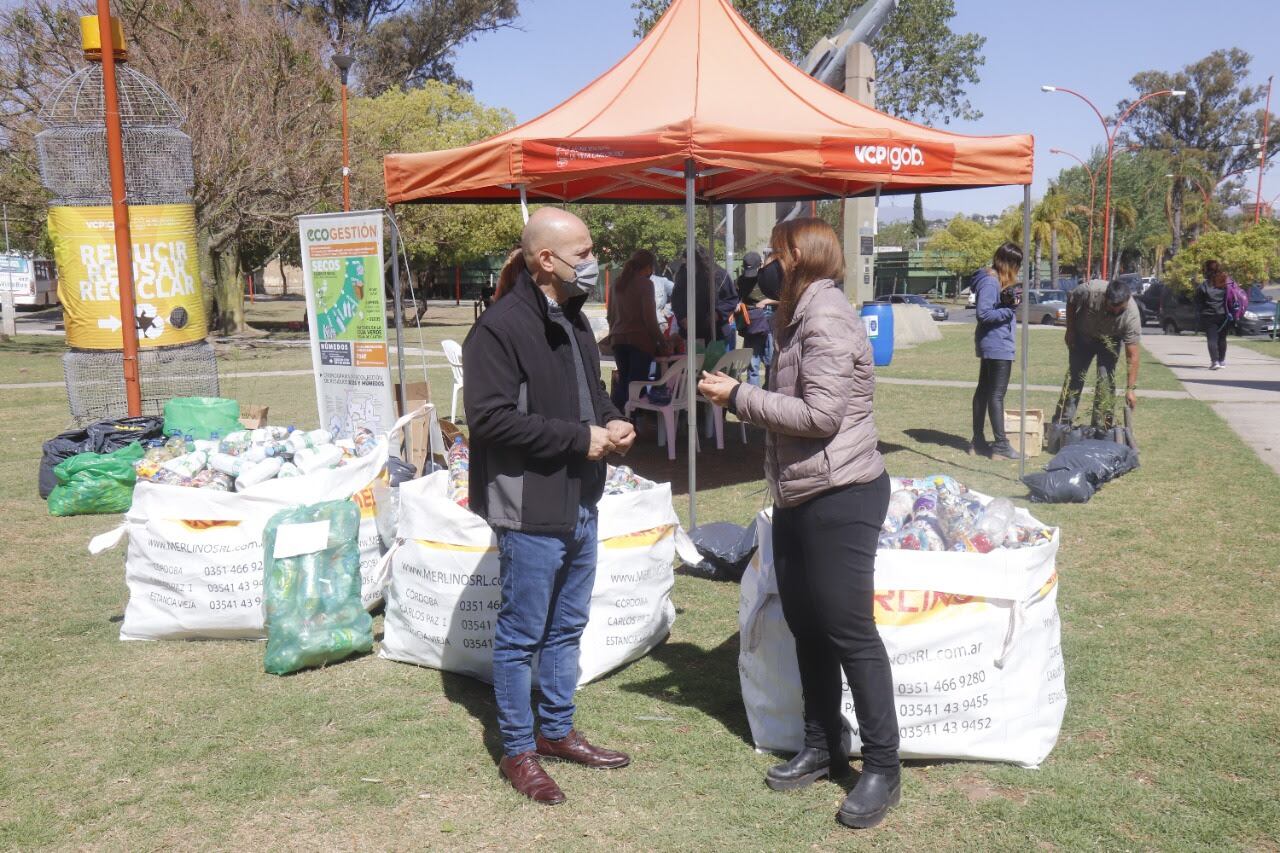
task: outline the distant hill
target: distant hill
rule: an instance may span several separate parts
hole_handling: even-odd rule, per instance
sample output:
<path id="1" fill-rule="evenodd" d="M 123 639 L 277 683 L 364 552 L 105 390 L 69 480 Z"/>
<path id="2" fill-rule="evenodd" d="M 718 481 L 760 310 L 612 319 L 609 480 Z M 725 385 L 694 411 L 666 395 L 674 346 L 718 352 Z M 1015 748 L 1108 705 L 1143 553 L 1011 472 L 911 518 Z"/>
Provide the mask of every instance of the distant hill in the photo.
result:
<path id="1" fill-rule="evenodd" d="M 879 222 L 888 223 L 904 221 L 911 221 L 913 217 L 913 207 L 909 202 L 906 206 L 885 204 L 882 200 L 879 210 Z M 957 215 L 955 211 L 935 209 L 925 206 L 924 215 L 927 221 L 939 220 L 948 221 Z"/>

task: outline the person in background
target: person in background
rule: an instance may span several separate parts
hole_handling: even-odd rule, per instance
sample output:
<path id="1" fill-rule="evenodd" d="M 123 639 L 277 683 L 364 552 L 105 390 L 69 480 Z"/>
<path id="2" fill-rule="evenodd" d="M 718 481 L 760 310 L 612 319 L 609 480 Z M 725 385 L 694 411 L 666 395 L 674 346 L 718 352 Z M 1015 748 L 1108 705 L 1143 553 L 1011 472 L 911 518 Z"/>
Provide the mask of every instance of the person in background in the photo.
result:
<path id="1" fill-rule="evenodd" d="M 1021 458 L 1008 441 L 1004 426 L 1004 403 L 1015 353 L 1014 330 L 1018 301 L 1015 287 L 1023 258 L 1021 249 L 1014 243 L 1006 242 L 995 251 L 991 267 L 980 270 L 975 274 L 973 282 L 976 308 L 975 353 L 980 360 L 979 378 L 972 400 L 972 436 L 968 453 L 1003 459 Z M 990 417 L 993 440 L 989 445 L 985 439 L 984 423 Z"/>
<path id="2" fill-rule="evenodd" d="M 1206 336 L 1211 370 L 1218 370 L 1224 365 L 1227 346 L 1227 335 L 1234 321 L 1227 307 L 1227 294 L 1230 278 L 1218 260 L 1210 259 L 1203 264 L 1204 281 L 1196 287 L 1193 297 L 1199 323 Z"/>
<path id="3" fill-rule="evenodd" d="M 727 272 L 717 265 L 713 267 L 705 251 L 700 248 L 695 252 L 695 319 L 691 324 L 687 317 L 687 287 L 686 266 L 681 263 L 674 276 L 675 283 L 671 296 L 672 310 L 680 325 L 681 333 L 686 341 L 695 339 L 700 341 L 725 340 L 726 350 L 731 349 L 734 342 L 728 335 L 732 330 L 732 314 L 738 303 L 736 289 Z M 710 331 L 707 327 L 712 307 L 711 301 L 713 292 L 715 299 L 715 326 Z"/>
<path id="4" fill-rule="evenodd" d="M 654 254 L 646 250 L 637 250 L 626 263 L 613 288 L 608 310 L 610 340 L 619 377 L 612 393 L 612 402 L 619 411 L 623 409 L 627 400 L 630 382 L 649 379 L 654 357 L 665 354 L 665 340 L 658 323 L 651 280 L 655 264 Z"/>
<path id="5" fill-rule="evenodd" d="M 655 274 L 651 277 L 654 288 L 654 301 L 657 319 L 659 327 L 665 337 L 676 331 L 672 328 L 673 316 L 670 305 L 671 297 L 674 287 L 674 283 L 670 278 Z"/>
<path id="6" fill-rule="evenodd" d="M 890 486 L 879 448 L 873 406 L 875 380 L 872 351 L 863 323 L 837 283 L 843 276 L 843 254 L 834 230 L 822 220 L 807 218 L 779 223 L 770 238 L 785 275 L 781 302 L 774 318 L 777 347 L 769 391 L 719 374 L 704 374 L 698 390 L 714 403 L 767 430 L 765 472 L 774 502 L 772 547 L 778 590 L 785 619 L 794 637 L 803 698 L 804 746 L 796 756 L 766 772 L 766 785 L 776 790 L 799 789 L 825 776 L 840 780 L 851 773 L 844 744 L 841 673 L 848 679 L 863 747 L 863 771 L 836 814 L 841 824 L 862 828 L 876 825 L 900 798 L 899 734 L 890 662 L 874 620 L 874 567 L 879 534 L 887 510 Z"/>
<path id="7" fill-rule="evenodd" d="M 519 274 L 524 269 L 523 256 L 523 250 L 518 246 L 511 250 L 499 273 L 492 298 L 492 302 L 498 301 L 510 290 Z"/>
<path id="8" fill-rule="evenodd" d="M 1053 420 L 1053 424 L 1072 424 L 1087 373 L 1096 357 L 1097 376 L 1091 422 L 1093 428 L 1109 429 L 1114 421 L 1115 375 L 1121 343 L 1125 348 L 1128 372 L 1126 403 L 1130 409 L 1136 408 L 1136 390 L 1139 366 L 1140 314 L 1129 287 L 1122 281 L 1094 280 L 1074 288 L 1068 296 L 1065 339 L 1069 352 L 1069 365 Z"/>
<path id="9" fill-rule="evenodd" d="M 747 252 L 743 260 L 743 270 L 737 281 L 739 304 L 739 316 L 746 315 L 743 324 L 744 345 L 752 350 L 752 357 L 747 376 L 749 383 L 759 386 L 764 384 L 773 350 L 772 319 L 777 301 L 764 295 L 759 288 L 762 259 L 758 252 Z"/>
<path id="10" fill-rule="evenodd" d="M 540 765 L 543 758 L 555 758 L 595 768 L 621 768 L 630 762 L 628 755 L 592 745 L 574 728 L 580 638 L 588 620 L 597 560 L 597 507 L 606 481 L 606 454 L 627 452 L 635 440 L 634 428 L 613 406 L 600 381 L 599 351 L 582 309 L 600 277 L 588 228 L 577 216 L 553 207 L 542 207 L 531 215 L 522 234 L 523 265 L 509 291 L 479 318 L 464 342 L 464 404 L 470 431 L 470 507 L 497 532 L 501 592 L 493 644 L 493 681 L 503 752 L 498 771 L 518 792 L 543 805 L 563 803 L 564 793 Z M 538 730 L 531 704 L 532 661 L 537 655 L 539 679 Z"/>

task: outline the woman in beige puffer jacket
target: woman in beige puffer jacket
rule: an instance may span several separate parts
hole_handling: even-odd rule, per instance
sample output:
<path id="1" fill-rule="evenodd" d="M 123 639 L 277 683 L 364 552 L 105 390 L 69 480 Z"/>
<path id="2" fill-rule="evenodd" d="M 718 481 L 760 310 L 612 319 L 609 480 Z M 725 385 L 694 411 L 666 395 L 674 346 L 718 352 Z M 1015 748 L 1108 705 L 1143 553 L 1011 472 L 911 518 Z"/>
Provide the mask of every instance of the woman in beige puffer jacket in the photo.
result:
<path id="1" fill-rule="evenodd" d="M 795 638 L 804 705 L 805 745 L 794 758 L 767 771 L 766 783 L 777 791 L 802 787 L 824 777 L 841 778 L 850 773 L 843 736 L 841 671 L 851 687 L 864 757 L 862 775 L 842 804 L 836 818 L 850 827 L 873 827 L 900 798 L 899 736 L 889 661 L 873 619 L 874 556 L 890 493 L 873 416 L 874 374 L 871 350 L 864 325 L 836 282 L 843 277 L 843 255 L 832 227 L 814 218 L 779 223 L 770 240 L 786 274 L 781 303 L 773 324 L 778 347 L 768 390 L 743 384 L 721 374 L 705 375 L 699 387 L 703 395 L 767 431 L 765 473 L 773 495 L 773 559 L 784 616 Z"/>

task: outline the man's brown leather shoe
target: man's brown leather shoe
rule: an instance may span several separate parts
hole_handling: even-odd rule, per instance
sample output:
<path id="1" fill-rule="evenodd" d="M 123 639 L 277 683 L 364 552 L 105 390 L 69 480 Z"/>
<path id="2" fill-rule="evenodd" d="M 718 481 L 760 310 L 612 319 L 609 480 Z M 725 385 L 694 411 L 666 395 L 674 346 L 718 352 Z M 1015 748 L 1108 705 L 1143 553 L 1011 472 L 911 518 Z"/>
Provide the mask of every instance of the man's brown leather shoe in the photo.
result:
<path id="1" fill-rule="evenodd" d="M 519 792 L 535 802 L 546 805 L 553 805 L 563 803 L 566 797 L 560 788 L 541 766 L 537 753 L 529 751 L 513 757 L 504 755 L 499 764 L 500 775 L 507 780 Z"/>
<path id="2" fill-rule="evenodd" d="M 623 753 L 594 746 L 588 742 L 575 730 L 571 730 L 565 737 L 557 740 L 550 740 L 538 734 L 535 740 L 538 755 L 577 763 L 588 767 L 600 769 L 614 769 L 627 766 L 630 762 L 629 756 Z"/>

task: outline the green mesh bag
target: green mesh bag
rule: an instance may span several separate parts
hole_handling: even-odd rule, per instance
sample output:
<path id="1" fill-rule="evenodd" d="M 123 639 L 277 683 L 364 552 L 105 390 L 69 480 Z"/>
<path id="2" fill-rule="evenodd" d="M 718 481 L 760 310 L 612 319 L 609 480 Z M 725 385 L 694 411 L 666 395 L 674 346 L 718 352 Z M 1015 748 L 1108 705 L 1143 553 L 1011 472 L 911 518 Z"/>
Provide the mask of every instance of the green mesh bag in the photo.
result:
<path id="1" fill-rule="evenodd" d="M 88 452 L 75 455 L 58 464 L 53 470 L 58 483 L 48 496 L 48 509 L 52 516 L 62 517 L 78 515 L 123 513 L 130 509 L 136 477 L 133 463 L 144 455 L 144 450 L 138 442 L 133 442 L 118 450 L 104 454 Z"/>
<path id="2" fill-rule="evenodd" d="M 264 666 L 267 673 L 282 675 L 310 667 L 322 666 L 373 649 L 372 619 L 362 605 L 358 547 L 359 507 L 348 499 L 292 508 L 275 513 L 266 525 L 264 539 L 265 565 L 265 621 L 267 636 Z"/>

